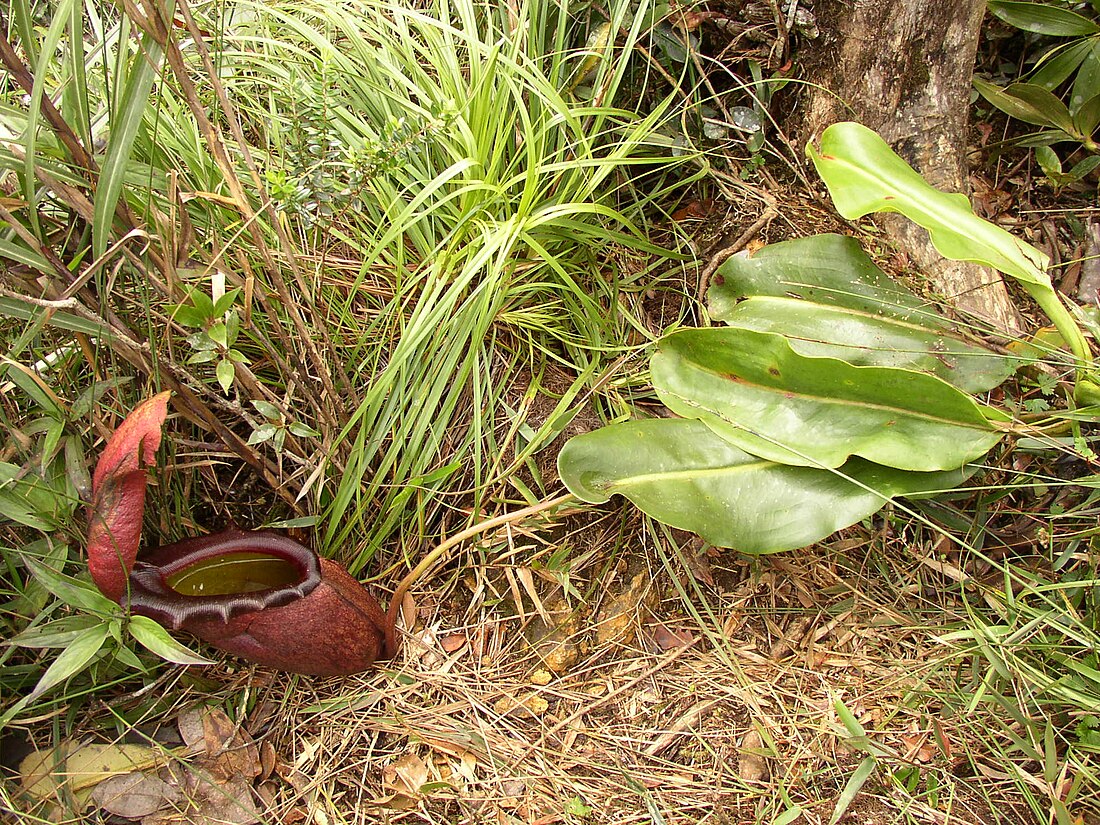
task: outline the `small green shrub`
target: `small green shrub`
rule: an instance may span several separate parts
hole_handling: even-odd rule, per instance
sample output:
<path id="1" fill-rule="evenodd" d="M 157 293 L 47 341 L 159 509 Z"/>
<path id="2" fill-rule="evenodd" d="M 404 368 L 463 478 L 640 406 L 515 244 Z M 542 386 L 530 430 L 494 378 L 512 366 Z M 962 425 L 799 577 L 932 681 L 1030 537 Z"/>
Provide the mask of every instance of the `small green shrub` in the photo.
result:
<path id="1" fill-rule="evenodd" d="M 1100 119 L 1100 3 L 1020 2 L 1016 0 L 988 0 L 989 10 L 1003 21 L 1036 37 L 1040 51 L 1020 80 L 1000 86 L 978 77 L 974 79 L 975 89 L 991 104 L 1011 117 L 1039 127 L 1039 131 L 1021 140 L 1023 144 L 1035 147 L 1036 158 L 1047 177 L 1058 187 L 1078 181 L 1100 166 L 1100 145 L 1096 140 Z M 1077 161 L 1070 169 L 1064 171 L 1062 161 L 1050 146 L 1063 142 L 1076 142 L 1093 154 Z"/>

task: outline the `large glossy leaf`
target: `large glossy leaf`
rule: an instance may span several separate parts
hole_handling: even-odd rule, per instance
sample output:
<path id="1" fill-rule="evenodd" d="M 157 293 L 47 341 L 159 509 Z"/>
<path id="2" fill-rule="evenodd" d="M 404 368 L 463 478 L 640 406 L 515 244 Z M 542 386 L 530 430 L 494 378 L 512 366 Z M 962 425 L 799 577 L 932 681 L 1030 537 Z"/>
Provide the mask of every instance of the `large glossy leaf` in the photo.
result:
<path id="1" fill-rule="evenodd" d="M 983 392 L 1000 384 L 1013 373 L 1017 361 L 946 334 L 892 320 L 788 298 L 760 297 L 743 301 L 721 319 L 731 326 L 782 334 L 797 353 L 813 357 L 831 357 L 859 366 L 875 366 L 917 370 L 933 375 L 967 392 Z"/>
<path id="2" fill-rule="evenodd" d="M 1058 7 L 1050 3 L 1024 2 L 1020 0 L 989 0 L 988 5 L 991 12 L 998 17 L 1011 25 L 1024 30 L 1040 34 L 1056 36 L 1085 36 L 1100 33 L 1100 26 L 1095 22 L 1071 10 Z"/>
<path id="3" fill-rule="evenodd" d="M 845 218 L 854 219 L 876 211 L 899 212 L 927 230 L 936 249 L 947 258 L 969 261 L 990 266 L 1017 279 L 1048 315 L 1082 364 L 1091 363 L 1091 352 L 1088 344 L 1052 285 L 1047 269 L 1049 256 L 973 213 L 968 199 L 960 193 L 943 193 L 931 186 L 874 132 L 857 123 L 847 122 L 832 125 L 822 133 L 819 150 L 807 145 L 807 152 L 828 188 L 838 210 Z M 1080 393 L 1088 382 L 1079 381 L 1076 391 Z"/>
<path id="4" fill-rule="evenodd" d="M 946 328 L 951 325 L 932 305 L 887 276 L 866 254 L 854 238 L 835 234 L 822 234 L 768 245 L 751 255 L 741 253 L 730 258 L 720 267 L 708 293 L 710 314 L 721 321 L 737 301 L 752 296 L 792 297 L 818 304 L 852 309 L 936 328 Z"/>
<path id="5" fill-rule="evenodd" d="M 819 150 L 810 145 L 807 151 L 828 188 L 838 211 L 850 220 L 878 211 L 900 212 L 928 230 L 935 247 L 946 257 L 989 265 L 1030 285 L 1040 285 L 1053 292 L 1046 270 L 1050 259 L 1042 252 L 974 214 L 967 198 L 962 194 L 941 192 L 930 185 L 886 144 L 875 132 L 857 123 L 845 122 L 832 125 L 822 133 Z"/>
<path id="6" fill-rule="evenodd" d="M 949 321 L 879 269 L 853 239 L 835 235 L 821 235 L 769 245 L 754 254 L 737 254 L 723 264 L 708 293 L 711 316 L 730 325 L 783 334 L 796 352 L 804 355 L 838 358 L 852 364 L 914 369 L 930 373 L 968 392 L 983 392 L 1005 381 L 1019 364 L 1017 359 L 991 351 L 951 333 Z"/>
<path id="7" fill-rule="evenodd" d="M 840 467 L 852 454 L 891 467 L 919 472 L 954 469 L 986 453 L 1002 437 L 972 398 L 938 378 L 914 371 L 869 366 L 859 367 L 834 358 L 811 358 L 796 353 L 782 336 L 740 328 L 683 330 L 663 338 L 651 362 L 652 381 L 663 403 L 680 416 L 701 419 L 719 435 L 751 453 L 775 461 L 803 466 Z"/>
<path id="8" fill-rule="evenodd" d="M 1076 129 L 1069 110 L 1065 104 L 1051 92 L 1041 85 L 1029 83 L 1015 83 L 1003 88 L 977 78 L 973 78 L 973 83 L 978 92 L 989 102 L 1012 117 L 1030 124 L 1060 129 L 1069 134 L 1075 133 Z"/>
<path id="9" fill-rule="evenodd" d="M 893 496 L 941 491 L 954 488 L 967 476 L 967 470 L 929 474 L 898 471 L 853 458 L 839 471 L 790 466 L 767 461 L 746 453 L 715 434 L 701 422 L 683 419 L 652 419 L 618 423 L 571 439 L 558 456 L 560 478 L 578 498 L 591 503 L 605 503 L 612 495 L 621 494 L 649 515 L 672 526 L 696 532 L 710 543 L 748 553 L 767 553 L 804 547 L 876 512 Z"/>

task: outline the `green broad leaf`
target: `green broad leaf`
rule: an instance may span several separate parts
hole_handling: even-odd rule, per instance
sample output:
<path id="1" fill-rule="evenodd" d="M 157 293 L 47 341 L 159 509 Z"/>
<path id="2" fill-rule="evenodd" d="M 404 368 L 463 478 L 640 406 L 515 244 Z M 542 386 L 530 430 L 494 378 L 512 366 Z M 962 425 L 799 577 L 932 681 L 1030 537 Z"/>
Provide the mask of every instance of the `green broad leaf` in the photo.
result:
<path id="1" fill-rule="evenodd" d="M 1100 166 L 1100 155 L 1091 155 L 1076 163 L 1067 175 L 1070 181 L 1078 181 L 1082 179 Z"/>
<path id="2" fill-rule="evenodd" d="M 102 622 L 78 633 L 71 642 L 57 657 L 42 676 L 30 694 L 32 699 L 37 697 L 83 670 L 100 651 L 109 634 L 108 622 Z"/>
<path id="3" fill-rule="evenodd" d="M 264 400 L 253 400 L 252 404 L 263 417 L 272 421 L 281 421 L 283 417 L 283 413 L 276 405 Z"/>
<path id="4" fill-rule="evenodd" d="M 45 474 L 46 469 L 61 448 L 62 442 L 66 435 L 66 428 L 65 421 L 60 419 L 50 419 L 50 422 L 44 433 L 39 464 L 41 471 Z"/>
<path id="5" fill-rule="evenodd" d="M 198 328 L 204 327 L 209 315 L 204 314 L 202 310 L 192 305 L 186 304 L 179 304 L 171 307 L 171 315 L 174 320 L 185 327 Z"/>
<path id="6" fill-rule="evenodd" d="M 972 398 L 940 379 L 915 371 L 869 366 L 855 366 L 834 358 L 812 358 L 797 354 L 782 336 L 733 327 L 683 330 L 663 338 L 651 362 L 652 381 L 662 402 L 681 417 L 701 419 L 723 438 L 755 455 L 788 464 L 837 468 L 855 454 L 878 464 L 914 471 L 952 470 L 988 452 L 1002 437 Z"/>
<path id="7" fill-rule="evenodd" d="M 60 573 L 40 563 L 29 556 L 24 556 L 23 561 L 37 581 L 64 604 L 101 615 L 110 615 L 118 612 L 119 606 L 101 593 L 90 581 L 83 581 Z"/>
<path id="8" fill-rule="evenodd" d="M 873 131 L 859 124 L 848 122 L 831 125 L 821 136 L 819 150 L 810 145 L 807 151 L 828 188 L 838 210 L 845 218 L 854 219 L 876 211 L 899 212 L 928 230 L 936 249 L 946 257 L 988 265 L 1014 277 L 1028 285 L 1041 288 L 1043 294 L 1031 293 L 1047 309 L 1047 302 L 1042 299 L 1056 300 L 1047 271 L 1049 257 L 1002 229 L 974 215 L 967 197 L 958 193 L 943 193 L 931 186 Z"/>
<path id="9" fill-rule="evenodd" d="M 1028 82 L 1041 86 L 1052 92 L 1078 70 L 1082 63 L 1093 51 L 1093 42 L 1082 39 L 1048 51 L 1040 60 L 1035 69 L 1028 77 Z"/>
<path id="10" fill-rule="evenodd" d="M 30 528 L 46 532 L 57 529 L 58 522 L 74 510 L 75 503 L 64 491 L 56 489 L 47 478 L 35 473 L 24 473 L 23 468 L 6 462 L 0 462 L 0 519 L 6 519 Z"/>
<path id="11" fill-rule="evenodd" d="M 107 378 L 99 378 L 87 389 L 82 392 L 70 405 L 70 414 L 73 419 L 78 420 L 89 416 L 93 410 L 97 409 L 104 395 L 109 392 L 130 384 L 134 378 L 126 376 L 118 376 Z"/>
<path id="12" fill-rule="evenodd" d="M 197 352 L 189 357 L 186 362 L 190 365 L 195 365 L 205 363 L 209 363 L 220 357 L 215 349 L 209 349 Z"/>
<path id="13" fill-rule="evenodd" d="M 231 346 L 235 343 L 239 335 L 241 327 L 240 314 L 234 310 L 230 310 L 224 315 L 227 332 L 227 337 L 228 345 Z"/>
<path id="14" fill-rule="evenodd" d="M 235 375 L 235 367 L 233 361 L 228 358 L 225 358 L 219 361 L 215 369 L 216 378 L 223 392 L 228 394 L 233 382 Z"/>
<path id="15" fill-rule="evenodd" d="M 600 504 L 619 494 L 655 519 L 675 527 L 693 531 L 712 544 L 754 554 L 777 552 L 807 546 L 878 511 L 893 496 L 951 490 L 964 480 L 968 471 L 924 474 L 899 471 L 854 458 L 838 471 L 792 466 L 758 458 L 729 443 L 700 421 L 668 418 L 621 422 L 569 439 L 558 456 L 559 475 L 571 492 L 585 502 Z"/>
<path id="16" fill-rule="evenodd" d="M 1050 146 L 1041 146 L 1035 148 L 1035 158 L 1046 177 L 1060 185 L 1063 175 L 1061 162 L 1055 151 Z"/>
<path id="17" fill-rule="evenodd" d="M 123 646 L 116 646 L 113 652 L 114 660 L 133 670 L 144 673 L 148 671 L 148 667 L 130 648 Z"/>
<path id="18" fill-rule="evenodd" d="M 1085 102 L 1095 96 L 1100 88 L 1100 38 L 1092 38 L 1087 42 L 1090 47 L 1089 52 L 1085 56 L 1078 70 L 1070 92 L 1069 109 L 1076 115 Z M 1085 134 L 1091 134 L 1091 130 L 1086 130 Z"/>
<path id="19" fill-rule="evenodd" d="M 1044 145 L 1048 146 L 1064 142 L 1080 142 L 1078 138 L 1073 135 L 1068 134 L 1060 130 L 1043 130 L 1038 132 L 1034 132 L 1017 138 L 1013 141 L 1015 145 L 1026 148 L 1031 148 Z"/>
<path id="20" fill-rule="evenodd" d="M 53 531 L 57 525 L 52 521 L 44 518 L 38 513 L 31 509 L 25 499 L 4 489 L 0 489 L 0 521 L 5 519 L 29 528 L 45 532 Z"/>
<path id="21" fill-rule="evenodd" d="M 217 345 L 210 337 L 204 329 L 187 335 L 185 340 L 189 346 L 197 352 L 217 352 Z"/>
<path id="22" fill-rule="evenodd" d="M 190 303 L 201 315 L 204 321 L 215 318 L 213 298 L 201 289 L 192 287 L 188 291 L 188 299 Z"/>
<path id="23" fill-rule="evenodd" d="M 275 434 L 278 428 L 274 424 L 265 423 L 256 428 L 250 435 L 246 443 L 249 445 L 254 445 L 259 444 L 271 439 Z"/>
<path id="24" fill-rule="evenodd" d="M 143 646 L 159 657 L 173 663 L 184 665 L 207 665 L 215 663 L 195 653 L 171 637 L 167 630 L 150 618 L 138 615 L 131 615 L 128 625 L 131 635 Z"/>
<path id="25" fill-rule="evenodd" d="M 869 258 L 854 238 L 835 234 L 822 234 L 768 245 L 751 255 L 744 253 L 732 256 L 719 268 L 708 293 L 710 314 L 721 321 L 742 298 L 758 296 L 790 297 L 825 306 L 845 308 L 934 328 L 950 328 L 950 323 L 929 302 L 922 299 L 888 276 Z"/>
<path id="26" fill-rule="evenodd" d="M 1082 136 L 1087 138 L 1092 136 L 1100 125 L 1100 94 L 1096 94 L 1081 103 L 1074 113 L 1073 120 L 1078 133 Z"/>
<path id="27" fill-rule="evenodd" d="M 1000 19 L 1019 29 L 1039 34 L 1057 36 L 1085 36 L 1100 33 L 1100 27 L 1093 21 L 1075 12 L 1048 3 L 1022 2 L 1018 0 L 989 0 L 988 5 L 990 11 Z"/>
<path id="28" fill-rule="evenodd" d="M 708 293 L 711 316 L 730 325 L 783 334 L 796 352 L 809 356 L 838 358 L 853 364 L 917 369 L 937 376 L 968 392 L 982 392 L 1000 384 L 1017 368 L 1020 360 L 993 352 L 952 333 L 949 321 L 874 264 L 854 239 L 837 235 L 820 235 L 769 245 L 754 254 L 737 254 L 722 265 Z"/>
<path id="29" fill-rule="evenodd" d="M 1035 125 L 1059 129 L 1071 134 L 1075 129 L 1069 109 L 1058 97 L 1041 85 L 1029 83 L 1015 83 L 1003 88 L 974 77 L 973 83 L 978 92 L 990 103 L 1013 118 Z"/>
<path id="30" fill-rule="evenodd" d="M 783 335 L 794 351 L 804 356 L 835 358 L 856 366 L 874 366 L 915 370 L 935 376 L 966 392 L 973 393 L 984 392 L 1000 384 L 1012 374 L 1020 361 L 1014 357 L 998 354 L 950 335 L 894 320 L 787 298 L 758 297 L 744 300 L 720 319 L 731 326 Z"/>
<path id="31" fill-rule="evenodd" d="M 67 647 L 83 632 L 91 627 L 99 625 L 104 621 L 98 616 L 84 614 L 65 617 L 37 626 L 28 627 L 10 640 L 11 645 L 30 648 L 46 648 Z"/>
<path id="32" fill-rule="evenodd" d="M 222 317 L 233 305 L 242 290 L 238 287 L 230 290 L 221 296 L 212 306 L 212 317 Z"/>
<path id="33" fill-rule="evenodd" d="M 228 348 L 227 335 L 227 329 L 224 322 L 216 322 L 207 331 L 210 340 L 222 348 Z"/>

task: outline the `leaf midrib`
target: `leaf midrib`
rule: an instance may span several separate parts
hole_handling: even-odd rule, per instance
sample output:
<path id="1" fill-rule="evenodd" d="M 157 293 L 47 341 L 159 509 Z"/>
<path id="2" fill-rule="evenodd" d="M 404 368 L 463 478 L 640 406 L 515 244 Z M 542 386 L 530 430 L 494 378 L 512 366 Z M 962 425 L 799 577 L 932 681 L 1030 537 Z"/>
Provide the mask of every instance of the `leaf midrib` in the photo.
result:
<path id="1" fill-rule="evenodd" d="M 648 483 L 655 483 L 678 480 L 742 474 L 748 472 L 758 472 L 763 471 L 770 467 L 779 467 L 790 466 L 763 459 L 759 459 L 747 463 L 730 466 L 685 469 L 635 474 L 623 479 L 617 480 L 603 489 L 613 491 L 629 487 L 642 485 Z"/>

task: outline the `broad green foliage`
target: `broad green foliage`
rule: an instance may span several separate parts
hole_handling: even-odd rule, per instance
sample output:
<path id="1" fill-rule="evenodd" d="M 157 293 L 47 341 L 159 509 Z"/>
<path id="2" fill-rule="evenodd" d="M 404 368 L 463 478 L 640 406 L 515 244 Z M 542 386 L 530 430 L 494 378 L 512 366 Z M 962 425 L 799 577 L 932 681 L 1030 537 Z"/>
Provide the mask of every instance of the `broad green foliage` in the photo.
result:
<path id="1" fill-rule="evenodd" d="M 681 419 L 623 422 L 571 439 L 559 457 L 559 472 L 570 490 L 586 501 L 600 502 L 620 493 L 656 519 L 697 532 L 712 543 L 756 554 L 810 544 L 870 514 L 894 497 L 956 484 L 967 475 L 965 468 L 998 444 L 1010 428 L 1008 415 L 983 405 L 967 393 L 991 390 L 1010 375 L 1017 362 L 962 338 L 938 312 L 884 275 L 850 239 L 827 235 L 777 244 L 756 254 L 736 256 L 720 268 L 709 293 L 711 316 L 729 326 L 676 331 L 661 339 L 651 360 L 652 383 L 661 401 Z M 1044 254 L 974 215 L 965 197 L 934 190 L 874 133 L 855 123 L 831 126 L 810 153 L 841 213 L 851 219 L 876 211 L 900 212 L 928 229 L 938 249 L 950 257 L 992 265 L 1022 282 L 1053 318 L 1083 365 L 1077 392 L 1090 392 L 1088 343 L 1050 283 Z"/>
<path id="2" fill-rule="evenodd" d="M 1003 229 L 975 215 L 968 199 L 962 194 L 941 192 L 930 185 L 873 131 L 858 123 L 836 123 L 823 132 L 818 147 L 808 146 L 807 150 L 819 174 L 827 185 L 837 211 L 847 219 L 853 220 L 874 212 L 898 212 L 927 229 L 937 250 L 947 258 L 971 261 L 993 267 L 1032 287 L 1051 289 L 1047 268 L 1050 259 L 1038 249 L 1021 241 Z"/>
<path id="3" fill-rule="evenodd" d="M 952 489 L 968 475 L 964 469 L 946 473 L 910 473 L 853 459 L 836 471 L 785 465 L 744 452 L 699 421 L 664 418 L 621 422 L 571 439 L 560 452 L 559 467 L 563 481 L 581 500 L 601 504 L 617 493 L 664 523 L 696 532 L 708 542 L 748 553 L 766 553 L 803 547 L 878 511 L 890 497 Z"/>
<path id="4" fill-rule="evenodd" d="M 737 255 L 724 262 L 712 284 L 708 296 L 710 315 L 720 321 L 733 311 L 741 299 L 756 296 L 784 297 L 822 306 L 849 309 L 869 315 L 888 318 L 932 329 L 946 329 L 951 325 L 930 304 L 890 278 L 870 260 L 854 238 L 832 234 L 824 234 L 767 246 L 751 255 Z"/>
<path id="5" fill-rule="evenodd" d="M 827 234 L 770 245 L 751 255 L 737 255 L 724 263 L 708 294 L 711 317 L 732 326 L 784 335 L 791 348 L 800 355 L 834 357 L 858 366 L 900 367 L 930 373 L 967 392 L 983 392 L 1003 382 L 1019 364 L 1015 358 L 992 352 L 951 331 L 949 322 L 928 304 L 880 271 L 853 238 Z"/>
<path id="6" fill-rule="evenodd" d="M 951 488 L 970 474 L 968 466 L 1002 439 L 1003 416 L 977 403 L 961 387 L 990 389 L 1009 375 L 1016 362 L 961 338 L 942 315 L 884 275 L 850 239 L 826 235 L 775 244 L 753 255 L 739 254 L 722 265 L 709 292 L 711 315 L 729 326 L 676 331 L 660 341 L 650 365 L 657 396 L 680 418 L 622 422 L 571 439 L 559 455 L 559 471 L 568 488 L 585 501 L 601 502 L 618 493 L 658 520 L 697 532 L 709 542 L 755 554 L 803 547 L 868 516 L 894 497 Z"/>
<path id="7" fill-rule="evenodd" d="M 223 393 L 228 393 L 235 376 L 236 364 L 248 364 L 248 358 L 235 348 L 241 328 L 240 315 L 235 305 L 241 290 L 232 289 L 214 298 L 197 289 L 189 289 L 187 302 L 171 307 L 172 317 L 183 326 L 197 330 L 187 336 L 187 343 L 195 352 L 186 360 L 189 365 L 216 363 L 214 375 Z"/>
<path id="8" fill-rule="evenodd" d="M 904 470 L 927 471 L 953 469 L 986 453 L 1001 437 L 971 398 L 938 378 L 907 369 L 855 366 L 834 358 L 808 358 L 795 352 L 782 335 L 733 328 L 683 330 L 663 338 L 651 363 L 653 382 L 663 403 L 680 416 L 700 419 L 727 440 L 759 456 L 787 464 L 837 468 L 853 455 Z"/>
<path id="9" fill-rule="evenodd" d="M 1025 31 L 1048 37 L 1073 38 L 1070 42 L 1055 43 L 1043 48 L 1023 81 L 1001 87 L 980 78 L 974 78 L 974 86 L 986 100 L 1011 117 L 1043 128 L 1038 134 L 1029 137 L 1026 142 L 1037 147 L 1037 155 L 1045 171 L 1056 185 L 1079 179 L 1097 166 L 1100 158 L 1092 157 L 1080 162 L 1068 174 L 1062 171 L 1060 161 L 1048 145 L 1064 141 L 1075 141 L 1094 153 L 1100 149 L 1094 136 L 1100 124 L 1100 23 L 1073 10 L 1047 2 L 1020 2 L 1016 0 L 989 0 L 988 5 L 992 13 L 1009 24 Z M 1093 3 L 1094 13 L 1100 12 Z"/>
<path id="10" fill-rule="evenodd" d="M 873 131 L 857 123 L 839 123 L 831 126 L 822 134 L 819 147 L 808 146 L 807 151 L 828 188 L 838 211 L 849 220 L 874 212 L 899 212 L 928 231 L 936 249 L 947 258 L 974 262 L 995 268 L 1019 281 L 1050 318 L 1083 366 L 1091 361 L 1090 350 L 1078 326 L 1053 288 L 1047 269 L 1049 258 L 1038 249 L 1018 239 L 1003 229 L 975 215 L 967 198 L 960 193 L 943 193 L 928 184 Z"/>
<path id="11" fill-rule="evenodd" d="M 845 309 L 794 299 L 771 297 L 753 297 L 742 301 L 724 315 L 715 313 L 715 318 L 735 327 L 782 334 L 795 352 L 805 356 L 836 358 L 854 365 L 914 369 L 937 377 L 967 392 L 982 392 L 998 385 L 1013 372 L 1015 360 L 980 347 L 950 333 Z"/>

